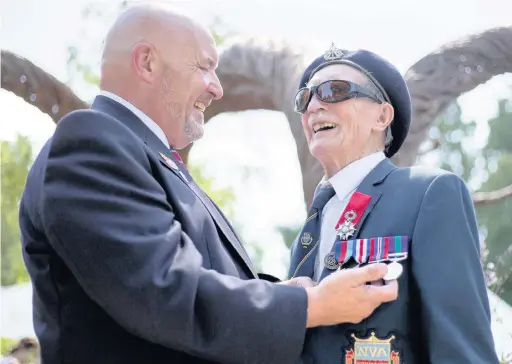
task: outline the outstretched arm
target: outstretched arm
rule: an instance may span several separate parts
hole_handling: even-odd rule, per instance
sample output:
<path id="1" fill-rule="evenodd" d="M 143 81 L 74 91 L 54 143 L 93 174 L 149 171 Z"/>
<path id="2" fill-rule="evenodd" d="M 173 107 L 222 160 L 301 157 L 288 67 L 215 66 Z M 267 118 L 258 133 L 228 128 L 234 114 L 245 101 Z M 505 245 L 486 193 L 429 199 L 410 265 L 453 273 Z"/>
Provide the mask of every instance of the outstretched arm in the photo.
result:
<path id="1" fill-rule="evenodd" d="M 89 296 L 122 326 L 132 333 L 153 342 L 200 357 L 223 363 L 292 363 L 296 361 L 302 348 L 307 316 L 307 295 L 302 287 L 275 284 L 261 280 L 243 280 L 202 268 L 201 256 L 194 244 L 183 230 L 163 190 L 151 173 L 151 165 L 144 145 L 130 130 L 113 118 L 90 109 L 73 113 L 59 122 L 50 148 L 42 195 L 43 224 L 52 244 Z"/>

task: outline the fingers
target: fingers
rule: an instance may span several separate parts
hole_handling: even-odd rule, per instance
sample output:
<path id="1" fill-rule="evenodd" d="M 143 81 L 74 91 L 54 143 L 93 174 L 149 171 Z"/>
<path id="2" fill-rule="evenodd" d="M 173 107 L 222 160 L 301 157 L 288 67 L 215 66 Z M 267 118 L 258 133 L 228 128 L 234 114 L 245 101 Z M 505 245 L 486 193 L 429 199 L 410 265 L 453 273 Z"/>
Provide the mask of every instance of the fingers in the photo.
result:
<path id="1" fill-rule="evenodd" d="M 380 286 L 384 285 L 384 281 L 382 280 L 378 280 L 376 281 L 370 282 L 371 285 L 376 286 Z"/>
<path id="2" fill-rule="evenodd" d="M 298 277 L 285 281 L 281 282 L 278 284 L 293 285 L 301 286 L 305 288 L 306 288 L 315 286 L 314 282 L 308 277 Z"/>
<path id="3" fill-rule="evenodd" d="M 356 286 L 375 281 L 382 279 L 386 274 L 388 269 L 386 264 L 382 263 L 377 263 L 375 264 L 370 264 L 363 267 L 354 268 L 346 271 L 351 275 L 350 279 L 352 283 Z"/>
<path id="4" fill-rule="evenodd" d="M 398 296 L 398 284 L 396 280 L 386 282 L 386 285 L 381 286 L 377 286 L 373 285 L 368 287 L 368 294 L 371 295 L 372 299 L 379 303 L 390 302 L 396 300 Z"/>
<path id="5" fill-rule="evenodd" d="M 297 284 L 295 285 L 301 286 L 305 288 L 311 287 L 315 286 L 314 282 L 308 277 L 298 277 L 296 278 L 295 278 L 291 281 L 295 281 L 291 284 Z"/>

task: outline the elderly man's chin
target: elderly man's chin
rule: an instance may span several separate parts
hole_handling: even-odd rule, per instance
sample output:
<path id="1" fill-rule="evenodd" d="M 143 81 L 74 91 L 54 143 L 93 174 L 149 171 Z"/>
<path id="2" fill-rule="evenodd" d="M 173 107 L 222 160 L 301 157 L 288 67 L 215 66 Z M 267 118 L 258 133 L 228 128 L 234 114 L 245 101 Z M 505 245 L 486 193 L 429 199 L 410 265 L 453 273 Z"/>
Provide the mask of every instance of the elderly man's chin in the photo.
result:
<path id="1" fill-rule="evenodd" d="M 336 153 L 340 150 L 342 145 L 342 141 L 339 135 L 336 135 L 336 137 L 327 137 L 327 135 L 321 136 L 314 135 L 309 142 L 309 148 L 310 152 L 315 158 L 320 159 L 324 155 Z"/>

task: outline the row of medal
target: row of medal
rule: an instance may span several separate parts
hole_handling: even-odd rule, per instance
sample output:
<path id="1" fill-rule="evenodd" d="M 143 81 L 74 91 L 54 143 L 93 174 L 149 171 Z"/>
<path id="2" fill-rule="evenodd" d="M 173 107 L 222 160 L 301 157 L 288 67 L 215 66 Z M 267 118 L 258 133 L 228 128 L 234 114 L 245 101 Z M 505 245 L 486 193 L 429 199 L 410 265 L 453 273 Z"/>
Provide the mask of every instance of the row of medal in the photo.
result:
<path id="1" fill-rule="evenodd" d="M 399 262 L 407 259 L 408 255 L 408 238 L 405 236 L 397 236 L 395 237 L 381 237 L 366 239 L 358 239 L 341 241 L 337 239 L 331 252 L 326 255 L 324 259 L 324 264 L 327 269 L 332 270 L 338 270 L 343 269 L 345 264 L 352 258 L 358 263 L 357 266 L 364 264 L 371 264 L 381 262 L 388 263 L 388 271 L 384 279 L 386 281 L 397 280 L 403 272 L 403 267 Z"/>

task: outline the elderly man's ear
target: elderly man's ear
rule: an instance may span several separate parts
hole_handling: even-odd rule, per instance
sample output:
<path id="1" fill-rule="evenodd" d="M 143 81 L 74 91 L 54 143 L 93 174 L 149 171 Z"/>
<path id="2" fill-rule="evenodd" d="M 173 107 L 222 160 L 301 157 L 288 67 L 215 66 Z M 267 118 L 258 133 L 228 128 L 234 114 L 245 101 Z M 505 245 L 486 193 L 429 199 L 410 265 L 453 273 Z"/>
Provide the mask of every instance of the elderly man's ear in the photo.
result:
<path id="1" fill-rule="evenodd" d="M 390 125 L 394 118 L 394 109 L 392 105 L 388 103 L 385 103 L 381 105 L 381 111 L 376 123 L 375 128 L 376 130 L 383 131 Z"/>

